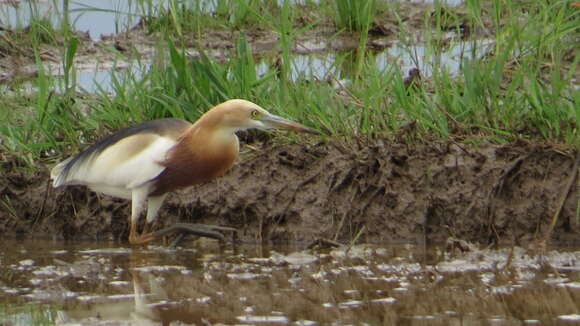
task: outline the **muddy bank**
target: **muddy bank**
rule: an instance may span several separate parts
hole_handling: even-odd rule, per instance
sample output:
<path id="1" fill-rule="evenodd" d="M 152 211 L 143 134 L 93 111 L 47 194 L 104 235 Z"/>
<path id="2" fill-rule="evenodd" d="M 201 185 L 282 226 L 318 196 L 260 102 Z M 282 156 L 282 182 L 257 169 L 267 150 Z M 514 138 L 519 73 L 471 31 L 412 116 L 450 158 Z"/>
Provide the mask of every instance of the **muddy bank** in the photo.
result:
<path id="1" fill-rule="evenodd" d="M 525 243 L 543 236 L 553 216 L 560 211 L 551 239 L 561 243 L 577 241 L 580 229 L 577 211 L 579 196 L 577 178 L 572 181 L 573 171 L 578 168 L 575 159 L 577 153 L 570 149 L 528 144 L 471 146 L 440 141 L 423 145 L 384 141 L 384 145 L 355 148 L 335 144 L 299 145 L 270 145 L 244 155 L 230 172 L 219 180 L 170 195 L 161 211 L 157 227 L 167 226 L 179 221 L 233 226 L 240 230 L 240 240 L 251 242 L 308 242 L 320 237 L 348 241 L 358 236 L 359 241 L 381 242 L 406 241 L 445 241 L 449 236 L 482 243 Z M 2 202 L 0 213 L 0 233 L 10 236 L 20 235 L 74 239 L 127 239 L 130 207 L 128 202 L 94 194 L 82 187 L 71 187 L 55 191 L 48 183 L 48 167 L 41 172 L 31 175 L 14 169 L 7 165 L 2 170 L 7 171 L 0 181 L 0 195 Z"/>

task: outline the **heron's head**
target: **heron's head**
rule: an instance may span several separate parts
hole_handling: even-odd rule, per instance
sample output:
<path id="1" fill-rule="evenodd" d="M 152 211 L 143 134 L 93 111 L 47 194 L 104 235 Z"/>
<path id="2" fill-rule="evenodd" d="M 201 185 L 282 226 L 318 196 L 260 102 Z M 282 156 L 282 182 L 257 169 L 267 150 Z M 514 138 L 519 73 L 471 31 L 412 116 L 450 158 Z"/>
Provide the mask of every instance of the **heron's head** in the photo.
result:
<path id="1" fill-rule="evenodd" d="M 232 129 L 234 131 L 244 130 L 253 128 L 260 129 L 286 129 L 304 133 L 319 134 L 319 132 L 303 125 L 270 113 L 258 105 L 246 100 L 238 99 L 233 99 L 218 105 L 206 113 L 206 116 L 211 116 L 212 120 L 218 121 L 220 127 Z"/>

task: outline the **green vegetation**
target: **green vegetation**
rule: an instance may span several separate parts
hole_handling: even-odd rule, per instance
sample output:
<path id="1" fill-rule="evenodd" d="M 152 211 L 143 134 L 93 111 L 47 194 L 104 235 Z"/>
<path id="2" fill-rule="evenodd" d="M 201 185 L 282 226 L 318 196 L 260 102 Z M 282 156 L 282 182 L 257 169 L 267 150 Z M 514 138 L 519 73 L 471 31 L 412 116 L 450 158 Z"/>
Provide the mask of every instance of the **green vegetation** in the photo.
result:
<path id="1" fill-rule="evenodd" d="M 463 8 L 455 9 L 437 4 L 421 13 L 422 30 L 413 32 L 411 26 L 399 14 L 405 10 L 387 11 L 379 1 L 322 1 L 318 6 L 312 1 L 301 1 L 299 6 L 289 1 L 238 1 L 218 0 L 187 5 L 180 1 L 169 1 L 166 7 L 156 7 L 152 0 L 140 0 L 145 32 L 155 45 L 156 54 L 150 67 L 146 62 L 136 61 L 140 72 L 112 73 L 112 94 L 103 89 L 94 94 L 77 94 L 74 58 L 79 56 L 83 45 L 78 36 L 64 27 L 56 29 L 42 17 L 33 17 L 30 26 L 1 33 L 0 49 L 20 49 L 36 62 L 38 74 L 29 80 L 5 86 L 0 101 L 0 146 L 4 158 L 19 158 L 23 166 L 34 166 L 38 160 L 53 161 L 76 151 L 95 139 L 114 130 L 140 121 L 171 116 L 194 120 L 209 107 L 226 99 L 238 97 L 254 101 L 268 109 L 316 128 L 337 139 L 356 142 L 407 135 L 409 140 L 447 138 L 468 142 L 510 142 L 520 138 L 579 146 L 578 125 L 580 118 L 578 76 L 580 12 L 566 1 L 486 1 L 468 0 Z M 323 26 L 333 27 L 336 31 L 332 38 L 352 30 L 358 39 L 358 47 L 353 54 L 339 54 L 333 66 L 338 72 L 322 80 L 297 78 L 291 74 L 297 57 L 292 52 L 299 39 Z M 394 61 L 381 70 L 377 64 L 379 54 L 368 51 L 369 29 L 382 21 L 398 23 L 398 42 L 420 68 L 422 76 L 411 86 L 405 82 L 405 73 Z M 248 36 L 258 30 L 276 35 L 276 51 L 273 57 L 259 58 L 253 51 Z M 223 32 L 235 41 L 230 53 L 218 58 L 210 55 L 203 38 L 210 31 Z M 461 41 L 445 39 L 450 30 L 466 36 L 458 74 L 451 74 L 445 63 L 446 52 Z M 43 47 L 56 45 L 60 52 L 63 78 L 52 76 L 42 66 Z M 418 34 L 423 40 L 425 58 L 414 51 Z M 483 37 L 494 49 L 480 52 Z M 258 73 L 256 67 L 264 61 L 268 67 L 266 73 Z M 199 55 L 191 57 L 187 45 L 195 47 Z M 22 37 L 27 29 L 35 31 L 31 36 Z"/>
<path id="2" fill-rule="evenodd" d="M 338 25 L 347 29 L 347 30 L 361 32 L 366 32 L 373 21 L 375 17 L 377 8 L 376 0 L 366 0 L 362 1 L 352 0 L 335 0 Z"/>
<path id="3" fill-rule="evenodd" d="M 57 315 L 57 312 L 54 307 L 42 304 L 26 304 L 16 307 L 10 305 L 0 304 L 0 325 L 22 325 L 33 326 L 40 325 L 44 326 L 55 325 L 55 319 Z"/>

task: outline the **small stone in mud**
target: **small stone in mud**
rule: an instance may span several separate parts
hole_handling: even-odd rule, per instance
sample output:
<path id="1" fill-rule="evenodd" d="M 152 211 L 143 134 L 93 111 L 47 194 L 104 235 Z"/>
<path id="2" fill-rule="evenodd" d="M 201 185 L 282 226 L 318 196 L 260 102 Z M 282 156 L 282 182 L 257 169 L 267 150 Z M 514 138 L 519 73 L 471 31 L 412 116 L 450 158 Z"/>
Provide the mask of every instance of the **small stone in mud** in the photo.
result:
<path id="1" fill-rule="evenodd" d="M 287 324 L 288 322 L 288 318 L 283 316 L 239 316 L 237 317 L 236 317 L 239 321 L 249 323 L 280 323 Z"/>
<path id="2" fill-rule="evenodd" d="M 580 314 L 571 314 L 569 315 L 562 315 L 558 317 L 558 319 L 568 321 L 580 321 Z"/>
<path id="3" fill-rule="evenodd" d="M 369 302 L 374 303 L 388 303 L 386 304 L 394 303 L 398 300 L 392 297 L 388 297 L 386 298 L 374 299 Z"/>
<path id="4" fill-rule="evenodd" d="M 361 306 L 365 303 L 363 301 L 357 300 L 350 300 L 352 301 L 348 301 L 339 303 L 338 308 L 341 309 L 347 309 L 356 308 Z"/>
<path id="5" fill-rule="evenodd" d="M 21 266 L 25 266 L 27 267 L 29 266 L 33 266 L 35 264 L 34 260 L 28 259 L 24 260 L 23 260 L 19 262 L 20 267 Z"/>
<path id="6" fill-rule="evenodd" d="M 281 255 L 282 256 L 276 256 L 276 259 L 280 260 L 292 265 L 298 265 L 309 264 L 317 261 L 319 259 L 315 256 L 304 252 L 296 252 L 285 256 Z"/>

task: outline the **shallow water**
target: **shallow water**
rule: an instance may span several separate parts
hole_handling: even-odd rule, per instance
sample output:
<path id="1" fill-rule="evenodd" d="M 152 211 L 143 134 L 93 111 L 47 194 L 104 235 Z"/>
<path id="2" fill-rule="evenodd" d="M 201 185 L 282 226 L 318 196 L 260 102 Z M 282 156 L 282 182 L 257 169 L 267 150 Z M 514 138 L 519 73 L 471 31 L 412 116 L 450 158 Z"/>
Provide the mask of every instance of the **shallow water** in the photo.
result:
<path id="1" fill-rule="evenodd" d="M 400 44 L 392 44 L 376 56 L 376 65 L 378 70 L 390 70 L 397 66 L 405 77 L 411 69 L 418 68 L 422 76 L 429 78 L 434 69 L 444 69 L 453 75 L 458 74 L 463 59 L 478 58 L 488 53 L 490 42 L 485 40 L 476 42 L 452 42 L 448 48 L 441 50 L 439 54 L 428 53 L 423 45 L 404 46 Z M 92 39 L 97 40 L 102 36 L 126 31 L 137 24 L 141 16 L 151 11 L 155 11 L 154 7 L 161 5 L 165 6 L 167 2 L 162 0 L 153 1 L 151 9 L 141 1 L 122 0 L 78 0 L 69 2 L 69 19 L 76 30 L 88 33 Z M 327 53 L 338 45 L 330 41 L 311 40 L 304 43 L 297 44 L 292 59 L 290 78 L 294 80 L 324 80 L 332 82 L 339 81 L 341 85 L 348 84 L 355 56 L 343 51 L 342 53 Z M 139 65 L 132 62 L 102 62 L 98 57 L 85 59 L 75 63 L 75 80 L 79 90 L 94 93 L 99 91 L 114 92 L 114 79 L 125 79 L 127 75 L 140 77 L 148 70 L 149 60 L 145 54 L 145 59 Z M 0 25 L 13 28 L 27 26 L 32 17 L 47 17 L 57 26 L 63 18 L 63 1 L 15 1 L 0 1 Z M 63 70 L 61 62 L 45 62 L 45 70 L 55 76 L 63 76 Z M 216 5 L 216 1 L 207 0 L 199 2 L 186 2 L 192 6 L 198 6 L 202 10 L 211 12 Z M 259 63 L 257 70 L 259 74 L 266 74 L 271 68 L 268 59 Z M 457 1 L 439 2 L 443 4 L 456 5 Z M 220 57 L 226 56 L 222 50 L 213 55 Z M 458 35 L 449 35 L 450 41 Z M 301 3 L 299 0 L 292 3 Z"/>
<path id="2" fill-rule="evenodd" d="M 411 70 L 418 68 L 423 78 L 430 78 L 433 74 L 434 69 L 444 70 L 451 75 L 457 75 L 461 73 L 461 66 L 465 59 L 481 58 L 491 50 L 494 43 L 489 40 L 482 40 L 475 42 L 456 42 L 436 55 L 430 52 L 422 45 L 405 46 L 396 44 L 375 55 L 374 61 L 378 70 L 388 73 L 398 69 L 405 78 Z M 293 55 L 290 70 L 290 78 L 294 81 L 306 80 L 311 81 L 325 81 L 344 86 L 348 85 L 353 74 L 354 56 L 349 56 L 348 52 L 338 53 L 314 53 Z M 128 62 L 102 63 L 94 60 L 89 62 L 77 63 L 75 67 L 76 84 L 79 90 L 90 93 L 102 92 L 115 93 L 115 80 L 120 80 L 119 85 L 126 85 L 122 80 L 126 78 L 140 80 L 147 72 L 151 66 L 147 62 L 135 63 Z M 271 69 L 275 69 L 271 64 L 271 57 L 260 61 L 256 67 L 257 75 L 262 76 L 269 74 Z M 63 67 L 56 63 L 49 63 L 45 68 L 52 74 L 56 76 L 63 76 Z"/>
<path id="3" fill-rule="evenodd" d="M 76 30 L 82 32 L 88 32 L 92 39 L 98 39 L 102 36 L 126 31 L 137 23 L 141 17 L 150 9 L 147 1 L 133 0 L 75 0 L 69 2 L 70 13 L 69 18 Z M 62 21 L 63 0 L 0 0 L 0 25 L 11 28 L 27 26 L 32 17 L 47 17 L 56 25 Z M 194 6 L 200 10 L 210 13 L 215 11 L 218 0 L 187 0 L 179 2 L 190 6 Z M 424 3 L 433 3 L 437 2 L 442 5 L 456 6 L 462 4 L 464 0 L 382 0 L 386 2 Z M 167 8 L 169 1 L 165 0 L 154 0 L 150 3 L 155 6 L 162 5 Z M 291 5 L 303 5 L 306 0 L 290 0 Z M 284 0 L 278 0 L 279 7 L 284 4 Z"/>
<path id="4" fill-rule="evenodd" d="M 495 43 L 490 40 L 480 40 L 476 41 L 466 42 L 461 41 L 453 42 L 446 48 L 437 53 L 431 53 L 425 46 L 420 44 L 408 46 L 396 43 L 373 56 L 376 69 L 382 72 L 389 72 L 396 68 L 400 70 L 403 77 L 407 76 L 411 70 L 418 68 L 423 78 L 431 78 L 435 69 L 443 70 L 452 75 L 457 75 L 461 73 L 461 66 L 464 60 L 479 59 L 490 53 Z M 304 80 L 316 80 L 331 81 L 335 77 L 347 82 L 353 76 L 355 55 L 348 52 L 328 53 L 315 53 L 331 47 L 322 43 L 311 44 L 309 49 L 315 49 L 308 54 L 300 54 L 292 56 L 292 61 L 290 73 L 290 77 L 293 81 Z M 270 68 L 268 60 L 264 60 L 257 65 L 258 75 L 266 75 Z"/>
<path id="5" fill-rule="evenodd" d="M 442 247 L 425 248 L 415 245 L 359 246 L 348 249 L 308 251 L 297 248 L 266 248 L 251 246 L 221 250 L 217 246 L 191 247 L 169 250 L 162 246 L 135 248 L 108 243 L 0 240 L 0 324 L 11 322 L 17 325 L 40 324 L 32 322 L 40 315 L 61 325 L 178 325 L 187 324 L 328 325 L 332 324 L 407 325 L 467 325 L 524 324 L 565 325 L 580 323 L 580 250 L 564 249 L 540 255 L 518 248 L 495 250 L 472 250 L 464 253 L 447 251 Z"/>
<path id="6" fill-rule="evenodd" d="M 101 35 L 107 35 L 125 31 L 137 24 L 144 9 L 139 3 L 139 1 L 125 0 L 77 0 L 69 2 L 69 19 L 76 31 L 87 32 L 93 40 L 100 39 Z M 0 1 L 0 22 L 3 26 L 13 28 L 29 26 L 28 25 L 32 17 L 42 17 L 50 19 L 56 26 L 62 21 L 63 14 L 63 0 L 49 0 L 47 1 Z"/>

